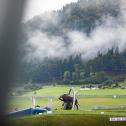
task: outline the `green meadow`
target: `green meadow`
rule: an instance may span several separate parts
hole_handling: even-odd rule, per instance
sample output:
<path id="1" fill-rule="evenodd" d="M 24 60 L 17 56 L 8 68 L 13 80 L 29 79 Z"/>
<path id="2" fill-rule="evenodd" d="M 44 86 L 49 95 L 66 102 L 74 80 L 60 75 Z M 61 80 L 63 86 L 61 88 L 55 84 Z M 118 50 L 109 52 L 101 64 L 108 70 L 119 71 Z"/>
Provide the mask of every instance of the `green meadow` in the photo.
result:
<path id="1" fill-rule="evenodd" d="M 41 115 L 26 117 L 21 118 L 17 119 L 13 119 L 9 121 L 9 125 L 10 124 L 14 126 L 125 126 L 126 124 L 126 122 L 110 122 L 110 117 L 122 117 L 126 116 L 126 111 L 105 111 L 104 114 L 101 114 L 101 111 L 74 111 L 68 110 L 70 111 L 61 110 L 59 111 L 54 111 L 54 113 L 50 115 Z"/>
<path id="2" fill-rule="evenodd" d="M 32 107 L 31 100 L 31 96 L 36 96 L 36 105 L 41 105 L 39 106 L 44 107 L 48 105 L 48 97 L 52 96 L 52 104 L 53 114 L 46 115 L 46 114 L 42 115 L 38 115 L 27 117 L 20 118 L 16 119 L 11 119 L 8 123 L 14 126 L 126 126 L 126 122 L 111 122 L 109 121 L 110 117 L 125 117 L 126 115 L 126 110 L 124 109 L 117 110 L 116 108 L 121 107 L 126 107 L 126 98 L 114 98 L 111 96 L 116 95 L 120 95 L 118 96 L 126 95 L 126 89 L 118 89 L 120 88 L 114 89 L 101 89 L 85 91 L 80 91 L 80 86 L 74 86 L 74 89 L 78 91 L 77 95 L 75 96 L 78 98 L 79 104 L 79 110 L 74 110 L 76 111 L 70 110 L 62 110 L 61 108 L 62 102 L 58 100 L 58 97 L 63 94 L 69 92 L 70 86 L 46 86 L 42 88 L 44 89 L 37 90 L 36 93 L 33 91 L 29 92 L 25 92 L 23 95 L 19 96 L 10 97 L 9 101 L 8 102 L 8 111 L 12 111 L 19 110 L 27 108 Z M 110 110 L 112 109 L 95 110 L 92 108 L 99 108 L 97 107 L 110 108 L 114 108 L 115 106 L 115 109 Z M 78 97 L 81 96 L 87 96 L 89 95 L 91 97 Z"/>
<path id="3" fill-rule="evenodd" d="M 74 89 L 78 92 L 76 96 L 78 98 L 79 106 L 80 110 L 90 110 L 94 108 L 101 107 L 106 107 L 104 108 L 111 107 L 126 107 L 126 99 L 124 98 L 113 98 L 113 95 L 126 95 L 126 89 L 118 89 L 120 88 L 114 89 L 101 89 L 85 91 L 81 91 L 79 86 L 74 86 Z M 52 97 L 52 106 L 53 110 L 60 110 L 61 108 L 62 102 L 58 100 L 58 97 L 63 94 L 69 92 L 69 89 L 72 87 L 66 86 L 46 86 L 42 88 L 44 89 L 37 90 L 35 95 L 34 92 L 34 91 L 29 92 L 25 92 L 23 95 L 19 96 L 10 97 L 8 105 L 8 109 L 9 111 L 13 111 L 23 109 L 28 108 L 32 106 L 31 98 L 32 96 L 36 96 L 36 105 L 41 105 L 39 106 L 44 107 L 48 105 L 48 97 Z M 84 97 L 86 96 L 90 95 L 89 96 L 91 97 Z M 81 96 L 83 97 L 78 97 Z M 108 96 L 110 97 L 107 97 Z"/>
<path id="4" fill-rule="evenodd" d="M 77 95 L 126 95 L 126 89 L 122 89 L 118 88 L 114 89 L 102 89 L 92 90 L 84 91 L 80 91 L 80 86 L 74 86 L 74 89 L 78 91 Z M 36 91 L 36 96 L 58 96 L 64 93 L 68 93 L 68 92 L 71 87 L 72 86 L 44 86 L 46 87 L 42 87 L 44 88 Z M 26 93 L 22 96 L 29 96 L 34 95 L 34 91 L 32 91 L 30 92 Z"/>

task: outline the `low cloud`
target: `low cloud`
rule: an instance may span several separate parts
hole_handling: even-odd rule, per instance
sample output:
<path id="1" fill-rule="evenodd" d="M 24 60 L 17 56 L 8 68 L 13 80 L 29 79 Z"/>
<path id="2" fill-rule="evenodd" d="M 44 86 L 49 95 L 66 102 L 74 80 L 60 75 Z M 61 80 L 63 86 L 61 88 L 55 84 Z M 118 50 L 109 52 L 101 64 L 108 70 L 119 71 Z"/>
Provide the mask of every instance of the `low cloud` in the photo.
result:
<path id="1" fill-rule="evenodd" d="M 44 29 L 48 27 L 46 26 L 53 25 L 58 28 L 59 18 L 61 17 L 59 17 L 53 13 L 39 16 L 40 17 L 36 17 L 36 21 L 38 21 L 37 26 L 38 28 L 34 30 L 35 29 L 28 29 L 27 36 L 27 40 L 25 44 L 26 55 L 25 60 L 29 61 L 33 60 L 37 60 L 41 61 L 45 58 L 47 57 L 52 58 L 57 58 L 62 59 L 72 55 L 81 54 L 83 60 L 88 60 L 93 58 L 97 56 L 97 54 L 99 51 L 104 54 L 110 49 L 113 47 L 119 47 L 119 51 L 121 52 L 125 50 L 126 46 L 126 23 L 125 6 L 124 1 L 120 0 L 121 4 L 121 12 L 119 16 L 117 17 L 113 17 L 109 15 L 105 16 L 102 17 L 102 24 L 97 26 L 91 31 L 90 36 L 85 33 L 77 30 L 66 29 L 68 30 L 64 31 L 65 37 L 67 37 L 67 42 L 63 35 L 58 35 L 47 33 Z M 37 24 L 32 24 L 35 25 Z"/>

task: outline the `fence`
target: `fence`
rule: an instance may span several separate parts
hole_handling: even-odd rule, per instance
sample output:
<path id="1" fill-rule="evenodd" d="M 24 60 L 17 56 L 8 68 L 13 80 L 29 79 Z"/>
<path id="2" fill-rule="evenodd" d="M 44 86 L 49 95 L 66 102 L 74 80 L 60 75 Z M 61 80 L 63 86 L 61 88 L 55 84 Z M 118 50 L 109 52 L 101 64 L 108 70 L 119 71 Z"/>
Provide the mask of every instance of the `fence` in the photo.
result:
<path id="1" fill-rule="evenodd" d="M 79 109 L 84 110 L 88 110 L 105 109 L 126 109 L 126 103 L 125 101 L 126 95 L 106 95 L 102 96 L 98 95 L 79 95 L 75 96 L 77 97 L 79 104 Z M 35 101 L 31 98 L 33 97 L 10 97 L 10 100 L 8 106 L 8 111 L 16 111 L 27 108 L 34 107 L 36 106 L 34 105 L 39 105 L 41 107 L 49 107 L 53 109 L 53 110 L 60 109 L 61 109 L 62 105 L 62 102 L 58 100 L 58 96 L 52 97 L 54 96 L 41 96 L 37 97 L 36 95 L 35 100 Z"/>

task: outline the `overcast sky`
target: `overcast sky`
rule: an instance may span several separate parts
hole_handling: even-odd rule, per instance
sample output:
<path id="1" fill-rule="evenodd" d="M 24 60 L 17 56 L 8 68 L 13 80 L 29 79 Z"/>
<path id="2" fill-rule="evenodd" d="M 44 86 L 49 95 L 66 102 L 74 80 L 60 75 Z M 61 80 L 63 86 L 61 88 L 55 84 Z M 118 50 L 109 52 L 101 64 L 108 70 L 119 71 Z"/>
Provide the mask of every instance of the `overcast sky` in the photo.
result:
<path id="1" fill-rule="evenodd" d="M 79 0 L 27 0 L 26 10 L 25 15 L 23 21 L 26 21 L 37 15 L 38 15 L 46 11 L 55 10 L 62 8 L 63 6 L 64 5 L 68 3 L 75 2 Z"/>

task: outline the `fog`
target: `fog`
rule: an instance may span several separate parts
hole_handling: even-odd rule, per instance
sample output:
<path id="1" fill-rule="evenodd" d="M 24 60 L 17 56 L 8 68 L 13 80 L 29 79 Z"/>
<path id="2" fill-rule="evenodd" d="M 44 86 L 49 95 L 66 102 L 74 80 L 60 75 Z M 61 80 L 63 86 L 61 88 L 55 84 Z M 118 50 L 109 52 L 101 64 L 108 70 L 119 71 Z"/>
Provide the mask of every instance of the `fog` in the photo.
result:
<path id="1" fill-rule="evenodd" d="M 26 30 L 27 40 L 25 43 L 25 49 L 26 53 L 25 58 L 26 61 L 36 60 L 41 61 L 46 57 L 51 58 L 57 58 L 62 59 L 72 55 L 81 54 L 84 61 L 86 61 L 93 58 L 97 56 L 97 54 L 99 51 L 104 54 L 110 49 L 113 47 L 119 47 L 119 51 L 122 52 L 126 47 L 126 20 L 125 9 L 126 5 L 124 0 L 118 0 L 118 2 L 120 3 L 116 3 L 120 8 L 120 13 L 117 17 L 113 17 L 110 15 L 103 16 L 101 20 L 102 20 L 102 24 L 98 25 L 97 24 L 94 30 L 93 28 L 89 36 L 84 32 L 77 30 L 66 29 L 62 29 L 62 35 L 49 34 L 47 31 L 43 30 L 48 27 L 48 30 L 52 24 L 55 27 L 59 27 L 60 16 L 55 13 L 51 12 L 48 12 L 44 14 L 38 15 L 28 22 L 32 27 L 26 27 Z M 90 2 L 86 1 L 85 3 L 85 7 L 91 7 L 99 4 L 99 6 L 103 5 L 103 3 L 100 3 L 100 0 L 93 0 Z M 104 2 L 104 5 L 108 7 L 114 4 L 117 0 L 109 0 Z M 65 35 L 66 36 L 68 41 L 66 43 L 66 39 L 64 39 L 64 36 Z M 71 9 L 68 9 L 68 15 L 71 11 Z M 81 4 L 80 7 L 82 7 Z M 113 1 L 115 2 L 110 2 Z"/>

